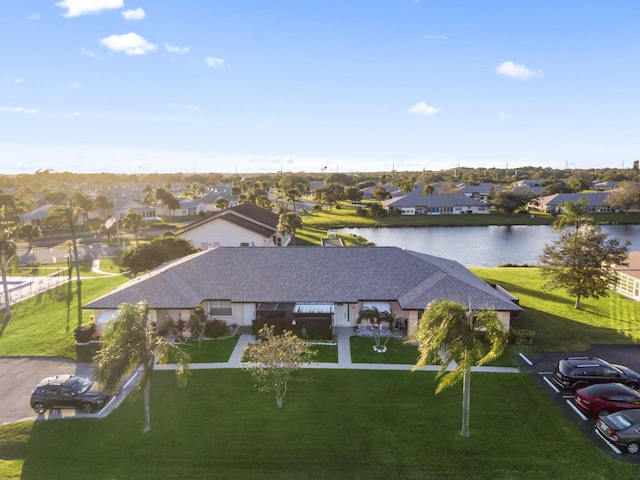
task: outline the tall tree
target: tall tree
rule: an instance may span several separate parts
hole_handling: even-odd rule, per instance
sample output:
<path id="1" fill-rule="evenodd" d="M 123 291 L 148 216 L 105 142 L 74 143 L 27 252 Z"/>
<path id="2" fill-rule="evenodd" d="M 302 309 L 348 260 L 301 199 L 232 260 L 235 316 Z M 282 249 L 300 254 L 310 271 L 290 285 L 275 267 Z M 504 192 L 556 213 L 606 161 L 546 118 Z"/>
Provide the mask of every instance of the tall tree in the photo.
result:
<path id="1" fill-rule="evenodd" d="M 312 349 L 310 343 L 298 337 L 291 331 L 285 331 L 279 335 L 274 334 L 274 327 L 265 325 L 258 333 L 258 343 L 248 345 L 244 351 L 244 357 L 249 360 L 244 369 L 250 373 L 256 382 L 256 388 L 264 392 L 275 392 L 278 409 L 283 407 L 283 399 L 288 390 L 288 386 L 294 372 L 300 369 L 303 364 L 311 362 L 317 353 Z"/>
<path id="2" fill-rule="evenodd" d="M 142 369 L 142 377 L 137 388 L 143 389 L 145 418 L 143 431 L 147 432 L 151 429 L 150 416 L 150 394 L 151 378 L 155 363 L 166 363 L 170 361 L 176 364 L 176 375 L 179 385 L 186 385 L 190 373 L 189 364 L 189 355 L 176 346 L 157 334 L 156 329 L 149 322 L 149 304 L 144 301 L 136 305 L 123 304 L 119 307 L 117 317 L 108 323 L 101 337 L 102 345 L 93 361 L 93 370 L 97 380 L 109 393 L 114 394 L 118 389 L 121 379 L 129 374 L 140 365 Z"/>
<path id="3" fill-rule="evenodd" d="M 496 191 L 489 199 L 496 208 L 503 211 L 508 214 L 512 214 L 517 210 L 525 206 L 532 198 L 530 192 L 518 192 L 511 190 Z"/>
<path id="4" fill-rule="evenodd" d="M 277 229 L 281 232 L 285 234 L 290 234 L 292 239 L 292 245 L 295 245 L 295 235 L 297 230 L 301 228 L 303 224 L 302 219 L 298 214 L 292 212 L 280 214 Z"/>
<path id="5" fill-rule="evenodd" d="M 114 207 L 114 202 L 107 197 L 103 195 L 98 195 L 95 200 L 95 206 L 100 210 L 101 216 L 103 221 L 106 221 L 108 217 L 112 214 Z"/>
<path id="6" fill-rule="evenodd" d="M 469 437 L 470 408 L 471 366 L 483 365 L 501 355 L 507 342 L 508 334 L 499 319 L 495 311 L 484 311 L 474 312 L 458 303 L 448 300 L 438 300 L 430 303 L 425 310 L 419 323 L 416 334 L 420 356 L 414 370 L 434 362 L 441 362 L 441 367 L 437 375 L 440 380 L 436 389 L 437 394 L 463 380 L 462 424 L 461 436 Z M 447 370 L 450 365 L 454 365 L 450 371 Z"/>
<path id="7" fill-rule="evenodd" d="M 20 233 L 22 237 L 27 240 L 29 249 L 33 248 L 33 242 L 40 237 L 42 233 L 41 229 L 38 225 L 30 224 L 25 224 L 20 229 Z"/>
<path id="8" fill-rule="evenodd" d="M 616 265 L 622 266 L 627 265 L 627 260 L 629 242 L 622 244 L 616 239 L 608 239 L 608 234 L 601 232 L 598 226 L 584 224 L 574 230 L 567 230 L 560 232 L 560 236 L 550 244 L 545 245 L 543 252 L 539 259 L 541 274 L 546 281 L 546 287 L 550 289 L 565 288 L 569 294 L 576 298 L 575 309 L 580 309 L 581 298 L 607 296 L 611 285 L 615 284 L 617 277 L 612 267 Z"/>
<path id="9" fill-rule="evenodd" d="M 79 256 L 77 242 L 77 223 L 79 218 L 83 217 L 85 210 L 82 205 L 78 203 L 82 195 L 73 195 L 68 198 L 67 203 L 62 205 L 55 205 L 50 209 L 49 216 L 62 223 L 69 228 L 71 236 L 71 246 L 73 250 L 73 259 L 76 271 L 77 312 L 77 321 L 78 325 L 82 325 L 82 311 L 81 278 L 79 264 Z"/>
<path id="10" fill-rule="evenodd" d="M 11 317 L 10 297 L 8 287 L 7 272 L 6 267 L 8 263 L 17 259 L 17 248 L 16 244 L 11 237 L 11 233 L 9 229 L 5 229 L 0 235 L 0 271 L 2 282 L 5 308 L 4 321 L 7 322 Z"/>
<path id="11" fill-rule="evenodd" d="M 611 206 L 612 209 L 619 209 L 628 213 L 631 208 L 638 208 L 640 205 L 640 183 L 631 181 L 622 181 L 616 189 L 610 191 L 604 201 Z"/>

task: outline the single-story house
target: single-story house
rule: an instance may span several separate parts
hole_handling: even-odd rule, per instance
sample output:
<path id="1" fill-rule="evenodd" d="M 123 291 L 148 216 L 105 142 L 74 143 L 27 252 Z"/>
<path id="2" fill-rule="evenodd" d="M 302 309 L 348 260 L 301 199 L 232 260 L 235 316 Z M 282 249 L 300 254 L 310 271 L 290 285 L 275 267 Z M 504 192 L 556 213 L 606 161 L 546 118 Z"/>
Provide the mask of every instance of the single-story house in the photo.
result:
<path id="1" fill-rule="evenodd" d="M 616 284 L 610 287 L 615 291 L 625 296 L 637 301 L 640 301 L 640 251 L 633 252 L 629 252 L 627 259 L 628 266 L 613 266 L 617 276 Z"/>
<path id="2" fill-rule="evenodd" d="M 475 310 L 495 310 L 506 328 L 510 327 L 511 320 L 522 310 L 516 299 L 503 289 L 489 285 L 459 263 L 454 261 L 395 247 L 355 247 L 333 248 L 305 247 L 269 248 L 218 247 L 169 262 L 124 284 L 108 294 L 86 304 L 82 308 L 93 310 L 99 334 L 121 304 L 147 301 L 151 307 L 150 320 L 158 322 L 168 317 L 186 320 L 197 306 L 202 306 L 210 320 L 217 319 L 233 325 L 260 327 L 265 323 L 272 323 L 299 333 L 331 338 L 333 327 L 357 326 L 357 317 L 362 310 L 374 306 L 406 319 L 405 327 L 410 332 L 415 329 L 424 309 L 432 300 L 447 299 L 456 301 Z"/>
<path id="3" fill-rule="evenodd" d="M 398 209 L 402 215 L 418 215 L 431 214 L 435 215 L 446 214 L 486 214 L 490 213 L 490 205 L 482 201 L 461 194 L 439 195 L 435 194 L 431 195 L 424 195 L 413 193 L 404 196 L 383 201 L 382 204 L 386 210 Z"/>
<path id="4" fill-rule="evenodd" d="M 225 209 L 205 218 L 196 221 L 186 226 L 173 231 L 174 235 L 184 238 L 192 242 L 194 246 L 204 250 L 221 246 L 286 246 L 290 240 L 290 236 L 282 234 L 277 228 L 279 215 L 250 203 L 243 203 Z"/>
<path id="5" fill-rule="evenodd" d="M 156 206 L 150 206 L 131 200 L 123 200 L 117 199 L 113 201 L 114 203 L 114 215 L 117 220 L 122 220 L 125 216 L 127 211 L 130 209 L 141 214 L 144 221 L 152 221 L 157 219 L 158 217 Z"/>
<path id="6" fill-rule="evenodd" d="M 604 213 L 613 211 L 610 205 L 606 203 L 605 199 L 609 194 L 609 192 L 597 192 L 593 193 L 560 193 L 537 198 L 528 204 L 528 209 L 541 211 L 549 213 L 562 213 L 562 204 L 569 202 L 576 202 L 583 198 L 587 199 L 587 213 Z"/>

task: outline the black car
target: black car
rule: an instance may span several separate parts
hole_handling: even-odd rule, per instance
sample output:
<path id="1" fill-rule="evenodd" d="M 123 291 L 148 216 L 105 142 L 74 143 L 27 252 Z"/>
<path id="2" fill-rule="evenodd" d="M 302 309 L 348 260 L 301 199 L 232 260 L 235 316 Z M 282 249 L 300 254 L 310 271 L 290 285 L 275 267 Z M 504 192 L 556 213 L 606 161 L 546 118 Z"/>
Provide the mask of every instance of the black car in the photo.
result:
<path id="1" fill-rule="evenodd" d="M 48 377 L 39 382 L 31 395 L 31 406 L 37 414 L 42 414 L 46 409 L 55 408 L 78 408 L 86 413 L 90 413 L 99 408 L 103 407 L 109 398 L 109 395 L 97 388 L 94 382 L 88 379 L 72 375 L 60 375 L 52 377 Z"/>
<path id="2" fill-rule="evenodd" d="M 552 379 L 560 387 L 564 389 L 576 390 L 593 384 L 604 383 L 622 383 L 628 386 L 636 389 L 640 387 L 640 374 L 624 366 L 613 364 L 599 358 L 593 357 L 571 357 L 559 361 L 555 366 Z"/>

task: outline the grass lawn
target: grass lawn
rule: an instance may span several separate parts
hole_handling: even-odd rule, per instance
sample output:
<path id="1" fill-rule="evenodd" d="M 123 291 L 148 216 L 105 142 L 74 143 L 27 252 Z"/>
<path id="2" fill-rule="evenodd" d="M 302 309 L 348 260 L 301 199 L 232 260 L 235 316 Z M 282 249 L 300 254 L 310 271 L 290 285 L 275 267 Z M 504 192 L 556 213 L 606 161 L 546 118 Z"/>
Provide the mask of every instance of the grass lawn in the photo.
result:
<path id="1" fill-rule="evenodd" d="M 473 272 L 489 283 L 498 283 L 520 299 L 520 304 L 525 310 L 512 324 L 513 328 L 535 330 L 536 336 L 531 351 L 536 352 L 577 352 L 589 349 L 591 344 L 626 344 L 640 342 L 640 304 L 612 291 L 607 297 L 582 299 L 580 311 L 574 308 L 575 299 L 568 296 L 564 290 L 545 291 L 543 287 L 545 282 L 539 274 L 539 268 L 470 268 Z"/>
<path id="2" fill-rule="evenodd" d="M 77 325 L 77 296 L 75 282 L 61 285 L 53 289 L 22 301 L 11 307 L 12 317 L 8 322 L 4 322 L 4 311 L 0 313 L 0 356 L 46 356 L 76 358 L 73 330 Z M 123 276 L 82 279 L 82 303 L 86 303 L 108 292 L 129 279 Z M 92 311 L 83 311 L 83 323 L 89 322 Z"/>
<path id="3" fill-rule="evenodd" d="M 63 478 L 67 480 L 91 478 L 96 480 L 177 478 L 272 479 L 569 479 L 637 479 L 638 465 L 615 460 L 594 446 L 526 374 L 475 374 L 472 379 L 471 438 L 461 438 L 461 388 L 450 389 L 436 396 L 433 372 L 391 372 L 340 370 L 307 370 L 301 373 L 310 381 L 293 383 L 280 411 L 276 406 L 275 395 L 256 392 L 246 371 L 226 370 L 194 371 L 187 388 L 177 389 L 173 372 L 155 372 L 152 382 L 151 432 L 142 434 L 143 412 L 141 396 L 124 404 L 107 418 L 19 423 L 0 427 L 0 472 L 25 480 Z"/>
<path id="4" fill-rule="evenodd" d="M 190 340 L 178 345 L 181 349 L 189 354 L 191 363 L 210 363 L 227 362 L 240 337 L 237 335 L 221 339 L 203 339 L 201 343 L 196 340 Z"/>

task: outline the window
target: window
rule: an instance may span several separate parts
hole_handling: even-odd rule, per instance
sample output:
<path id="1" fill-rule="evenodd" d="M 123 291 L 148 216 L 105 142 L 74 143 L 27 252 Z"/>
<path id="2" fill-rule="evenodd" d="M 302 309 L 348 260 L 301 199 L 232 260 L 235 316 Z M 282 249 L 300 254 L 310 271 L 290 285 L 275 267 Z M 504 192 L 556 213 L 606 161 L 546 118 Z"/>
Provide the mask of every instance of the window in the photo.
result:
<path id="1" fill-rule="evenodd" d="M 209 302 L 209 315 L 214 317 L 223 316 L 232 316 L 232 305 L 231 301 L 227 300 L 213 300 Z"/>

